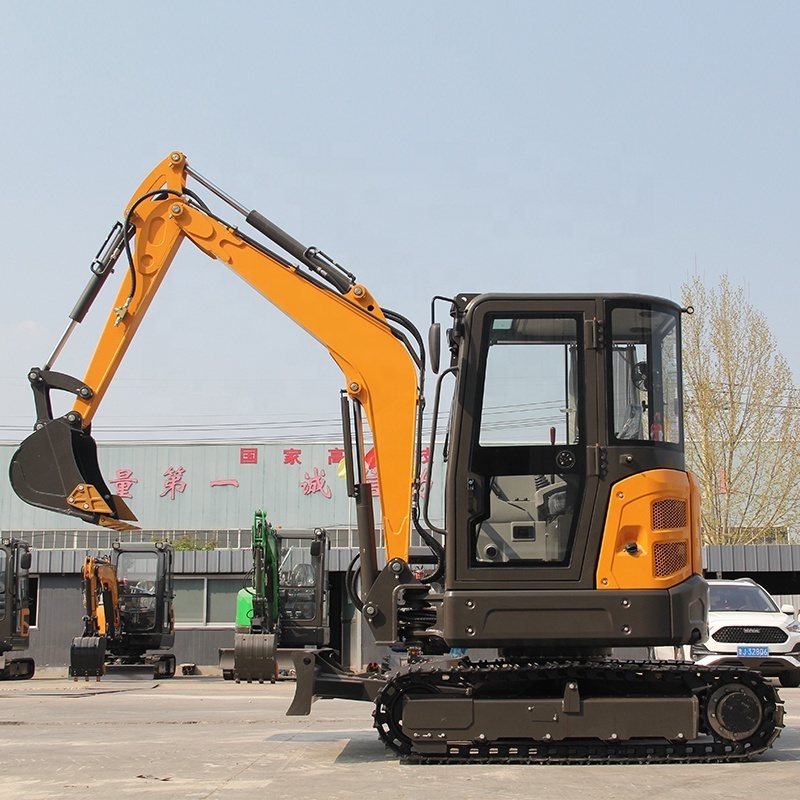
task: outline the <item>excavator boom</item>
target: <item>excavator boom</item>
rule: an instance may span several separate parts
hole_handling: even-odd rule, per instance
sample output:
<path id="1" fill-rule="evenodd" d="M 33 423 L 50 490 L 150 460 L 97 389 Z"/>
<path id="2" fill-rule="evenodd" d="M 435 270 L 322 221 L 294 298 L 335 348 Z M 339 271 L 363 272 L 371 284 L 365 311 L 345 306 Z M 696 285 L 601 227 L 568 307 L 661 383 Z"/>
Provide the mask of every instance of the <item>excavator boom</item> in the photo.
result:
<path id="1" fill-rule="evenodd" d="M 407 557 L 411 525 L 411 502 L 415 480 L 416 436 L 420 399 L 419 368 L 407 339 L 394 327 L 368 290 L 319 250 L 305 247 L 257 212 L 246 210 L 189 167 L 183 154 L 174 151 L 144 180 L 128 204 L 123 222 L 116 225 L 93 264 L 90 282 L 72 312 L 70 326 L 44 368 L 29 371 L 36 402 L 37 419 L 35 432 L 23 442 L 11 461 L 10 476 L 14 491 L 27 503 L 116 529 L 130 528 L 137 519 L 123 501 L 109 490 L 101 474 L 91 430 L 92 419 L 181 244 L 187 240 L 237 274 L 325 346 L 343 373 L 347 395 L 363 409 L 373 438 L 384 535 L 390 556 Z M 129 257 L 128 277 L 123 283 L 82 381 L 51 370 L 75 324 L 79 323 L 123 252 Z M 195 177 L 246 216 L 246 221 L 301 261 L 308 271 L 304 271 L 218 218 L 185 187 L 188 176 Z M 53 418 L 50 402 L 52 389 L 75 394 L 74 408 L 63 417 Z"/>

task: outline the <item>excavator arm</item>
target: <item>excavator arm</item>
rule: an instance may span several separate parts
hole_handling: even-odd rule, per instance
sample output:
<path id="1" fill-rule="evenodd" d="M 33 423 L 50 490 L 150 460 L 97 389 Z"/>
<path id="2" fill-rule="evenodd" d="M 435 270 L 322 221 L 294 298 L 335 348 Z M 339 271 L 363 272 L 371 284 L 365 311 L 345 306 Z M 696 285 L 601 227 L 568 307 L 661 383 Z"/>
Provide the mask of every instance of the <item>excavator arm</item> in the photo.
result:
<path id="1" fill-rule="evenodd" d="M 86 613 L 84 619 L 85 623 L 84 636 L 103 636 L 112 639 L 119 633 L 121 626 L 118 580 L 114 566 L 106 559 L 87 556 L 82 571 L 82 586 Z"/>
<path id="2" fill-rule="evenodd" d="M 146 177 L 128 204 L 123 222 L 116 225 L 94 262 L 90 282 L 71 314 L 71 323 L 45 367 L 29 371 L 37 409 L 36 429 L 16 452 L 10 467 L 11 484 L 18 495 L 30 504 L 117 529 L 131 527 L 136 518 L 119 497 L 111 494 L 100 473 L 91 427 L 92 420 L 145 315 L 181 245 L 188 240 L 213 259 L 220 261 L 325 346 L 343 373 L 347 395 L 364 411 L 373 439 L 383 527 L 388 558 L 407 558 L 418 455 L 417 439 L 423 365 L 404 334 L 394 324 L 399 316 L 383 310 L 364 286 L 319 250 L 305 247 L 257 212 L 243 207 L 189 167 L 184 154 L 174 151 Z M 51 369 L 74 326 L 80 322 L 116 263 L 125 253 L 129 269 L 82 381 Z M 185 183 L 191 176 L 245 216 L 247 222 L 303 264 L 308 271 L 278 255 L 213 214 Z M 49 392 L 54 389 L 75 394 L 73 409 L 63 417 L 53 418 Z"/>

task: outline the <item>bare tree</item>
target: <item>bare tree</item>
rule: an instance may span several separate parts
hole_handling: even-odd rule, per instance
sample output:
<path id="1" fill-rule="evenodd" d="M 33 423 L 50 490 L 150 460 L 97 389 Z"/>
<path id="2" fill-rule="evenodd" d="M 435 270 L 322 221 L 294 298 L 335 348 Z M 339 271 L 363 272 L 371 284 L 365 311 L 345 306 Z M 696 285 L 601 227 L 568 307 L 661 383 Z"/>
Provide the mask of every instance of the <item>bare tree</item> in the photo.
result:
<path id="1" fill-rule="evenodd" d="M 703 540 L 708 544 L 741 544 L 785 542 L 800 518 L 800 403 L 787 362 L 778 349 L 763 313 L 753 308 L 743 287 L 733 288 L 725 275 L 716 289 L 708 289 L 697 274 L 682 289 L 683 303 L 694 307 L 696 313 L 685 319 L 683 331 L 683 361 L 685 381 L 685 417 L 687 465 L 701 480 Z"/>

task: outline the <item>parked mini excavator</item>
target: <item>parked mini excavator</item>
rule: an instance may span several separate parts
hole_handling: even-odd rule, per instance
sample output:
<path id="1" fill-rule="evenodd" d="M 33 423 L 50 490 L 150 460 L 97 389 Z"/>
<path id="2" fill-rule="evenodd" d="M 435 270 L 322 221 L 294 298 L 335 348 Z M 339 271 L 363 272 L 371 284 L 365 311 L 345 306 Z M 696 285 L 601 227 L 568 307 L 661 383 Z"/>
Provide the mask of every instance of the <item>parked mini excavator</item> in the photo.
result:
<path id="1" fill-rule="evenodd" d="M 438 419 L 442 387 L 454 387 L 445 447 L 444 523 L 432 524 L 425 499 L 436 464 L 429 463 L 422 481 L 422 419 L 426 357 L 423 337 L 405 317 L 380 306 L 366 287 L 321 250 L 303 245 L 258 212 L 249 210 L 190 167 L 183 153 L 173 152 L 144 180 L 92 264 L 92 275 L 50 360 L 29 372 L 37 413 L 36 428 L 11 459 L 10 480 L 20 498 L 35 505 L 110 527 L 130 526 L 136 518 L 101 478 L 90 422 L 178 248 L 186 239 L 227 266 L 324 345 L 344 374 L 343 429 L 349 493 L 355 498 L 360 560 L 350 571 L 346 585 L 378 643 L 420 654 L 411 663 L 381 675 L 343 671 L 329 649 L 298 654 L 296 696 L 289 713 L 308 714 L 315 697 L 369 700 L 380 740 L 403 758 L 429 761 L 596 762 L 733 761 L 769 749 L 782 727 L 783 707 L 776 689 L 757 673 L 742 669 L 616 660 L 612 648 L 688 644 L 705 638 L 708 589 L 701 575 L 699 486 L 684 466 L 680 332 L 683 309 L 667 299 L 632 294 L 463 294 L 433 299 L 449 309 L 449 364 L 436 383 L 432 419 Z M 53 363 L 124 252 L 129 270 L 83 379 L 53 371 Z M 191 178 L 245 217 L 246 222 L 288 254 L 288 259 L 223 220 L 185 183 Z M 377 530 L 364 456 L 371 434 L 382 522 Z M 53 389 L 75 395 L 72 411 L 55 418 L 48 400 Z M 497 648 L 497 659 L 447 658 L 450 648 Z M 411 552 L 412 532 L 431 551 L 428 568 L 420 571 Z M 438 373 L 440 328 L 434 321 L 429 338 L 431 365 Z M 386 554 L 379 563 L 378 532 Z"/>
<path id="2" fill-rule="evenodd" d="M 29 621 L 30 617 L 29 572 L 31 564 L 31 554 L 28 542 L 12 538 L 3 538 L 0 544 L 0 680 L 25 679 L 33 677 L 35 670 L 34 659 L 9 657 L 10 653 L 27 650 L 29 645 Z"/>
<path id="3" fill-rule="evenodd" d="M 167 650 L 174 645 L 173 590 L 173 547 L 166 542 L 144 543 L 126 543 L 114 542 L 110 556 L 86 556 L 82 572 L 82 591 L 85 610 L 83 635 L 72 639 L 69 673 L 74 679 L 95 677 L 99 681 L 107 672 L 127 676 L 142 674 L 156 678 L 172 678 L 176 669 L 176 657 L 168 653 L 147 653 L 151 650 Z"/>
<path id="4" fill-rule="evenodd" d="M 286 675 L 294 670 L 293 654 L 300 649 L 325 647 L 330 641 L 327 608 L 327 532 L 319 527 L 312 533 L 295 533 L 284 535 L 273 527 L 262 510 L 256 510 L 252 530 L 253 569 L 249 575 L 251 584 L 238 591 L 233 648 L 219 648 L 219 665 L 225 680 L 253 682 L 275 682 L 281 674 Z"/>

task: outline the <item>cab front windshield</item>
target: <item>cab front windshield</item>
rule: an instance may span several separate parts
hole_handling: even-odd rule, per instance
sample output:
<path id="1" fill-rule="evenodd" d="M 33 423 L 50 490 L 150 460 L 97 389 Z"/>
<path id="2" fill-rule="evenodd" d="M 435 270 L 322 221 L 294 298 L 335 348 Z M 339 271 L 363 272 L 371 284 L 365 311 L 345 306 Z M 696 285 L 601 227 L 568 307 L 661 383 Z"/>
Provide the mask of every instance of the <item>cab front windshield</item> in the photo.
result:
<path id="1" fill-rule="evenodd" d="M 778 612 L 777 606 L 770 596 L 759 586 L 751 584 L 735 585 L 719 585 L 709 584 L 711 612 L 741 611 L 764 612 Z"/>
<path id="2" fill-rule="evenodd" d="M 119 554 L 117 565 L 117 575 L 119 584 L 120 604 L 120 611 L 128 630 L 144 632 L 155 629 L 157 620 L 156 595 L 158 572 L 158 555 L 154 553 L 140 553 L 124 552 Z"/>
<path id="3" fill-rule="evenodd" d="M 117 574 L 119 582 L 120 593 L 141 594 L 154 595 L 156 590 L 156 583 L 158 575 L 158 555 L 154 553 L 138 553 L 124 552 L 119 555 L 117 566 Z"/>
<path id="4" fill-rule="evenodd" d="M 317 592 L 317 570 L 313 563 L 310 549 L 302 546 L 289 546 L 283 550 L 279 576 L 279 600 L 280 616 L 287 620 L 313 620 L 317 614 L 316 598 Z"/>

